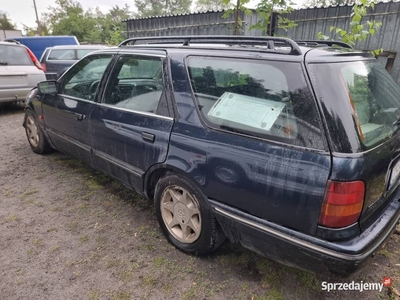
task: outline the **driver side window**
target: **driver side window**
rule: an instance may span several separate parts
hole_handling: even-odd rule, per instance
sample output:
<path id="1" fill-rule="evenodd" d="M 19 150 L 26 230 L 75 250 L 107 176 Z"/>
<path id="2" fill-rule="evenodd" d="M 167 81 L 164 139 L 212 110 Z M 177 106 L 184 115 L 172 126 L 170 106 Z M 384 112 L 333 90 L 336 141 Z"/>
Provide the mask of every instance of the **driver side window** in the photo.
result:
<path id="1" fill-rule="evenodd" d="M 112 55 L 94 55 L 86 57 L 73 66 L 64 76 L 62 81 L 60 90 L 62 94 L 78 98 L 87 100 L 94 101 L 96 93 L 97 87 L 103 75 L 105 70 L 112 58 Z"/>

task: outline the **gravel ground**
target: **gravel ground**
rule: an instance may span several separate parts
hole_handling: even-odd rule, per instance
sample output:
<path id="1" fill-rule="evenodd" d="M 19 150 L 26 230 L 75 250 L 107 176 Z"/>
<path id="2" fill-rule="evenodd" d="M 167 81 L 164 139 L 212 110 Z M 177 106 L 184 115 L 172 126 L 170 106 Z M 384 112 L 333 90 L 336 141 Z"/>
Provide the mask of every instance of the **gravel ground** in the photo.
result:
<path id="1" fill-rule="evenodd" d="M 387 244 L 361 272 L 349 278 L 343 279 L 332 276 L 318 276 L 270 261 L 239 246 L 226 243 L 212 255 L 200 258 L 181 253 L 166 242 L 158 226 L 152 204 L 111 179 L 68 156 L 57 152 L 43 156 L 34 154 L 29 147 L 22 125 L 23 109 L 16 106 L 0 106 L 0 299 L 91 299 L 277 299 L 395 299 L 400 278 L 400 235 L 394 234 Z M 322 282 L 362 282 L 380 283 L 385 276 L 390 276 L 393 281 L 391 289 L 384 287 L 382 291 L 345 291 L 327 292 L 321 290 Z"/>

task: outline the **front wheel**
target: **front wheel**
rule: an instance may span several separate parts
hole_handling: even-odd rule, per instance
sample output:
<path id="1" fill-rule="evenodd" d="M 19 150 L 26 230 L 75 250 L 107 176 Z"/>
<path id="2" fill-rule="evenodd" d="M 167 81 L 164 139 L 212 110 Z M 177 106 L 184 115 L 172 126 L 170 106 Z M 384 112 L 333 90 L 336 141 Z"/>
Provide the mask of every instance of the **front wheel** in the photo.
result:
<path id="1" fill-rule="evenodd" d="M 32 149 L 35 153 L 42 154 L 49 153 L 52 149 L 43 132 L 39 126 L 37 119 L 33 112 L 28 109 L 25 113 L 25 120 L 24 125 L 27 138 L 30 145 Z"/>
<path id="2" fill-rule="evenodd" d="M 183 252 L 200 255 L 210 253 L 219 247 L 225 239 L 225 237 L 214 216 L 210 206 L 206 198 L 199 188 L 187 180 L 176 175 L 168 175 L 158 181 L 155 192 L 155 207 L 158 221 L 169 242 Z"/>

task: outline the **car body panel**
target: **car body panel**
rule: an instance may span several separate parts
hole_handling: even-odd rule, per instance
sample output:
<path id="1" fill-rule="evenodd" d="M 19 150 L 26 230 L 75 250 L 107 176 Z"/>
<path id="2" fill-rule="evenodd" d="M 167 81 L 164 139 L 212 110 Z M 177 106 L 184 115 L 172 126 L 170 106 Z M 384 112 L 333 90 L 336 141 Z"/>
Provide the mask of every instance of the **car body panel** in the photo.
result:
<path id="1" fill-rule="evenodd" d="M 32 88 L 36 86 L 38 82 L 46 80 L 43 71 L 38 69 L 31 60 L 24 46 L 6 42 L 0 42 L 0 48 L 3 48 L 4 52 L 0 58 L 0 103 L 20 101 L 24 101 L 27 95 Z M 15 49 L 12 51 L 8 51 L 4 49 Z"/>

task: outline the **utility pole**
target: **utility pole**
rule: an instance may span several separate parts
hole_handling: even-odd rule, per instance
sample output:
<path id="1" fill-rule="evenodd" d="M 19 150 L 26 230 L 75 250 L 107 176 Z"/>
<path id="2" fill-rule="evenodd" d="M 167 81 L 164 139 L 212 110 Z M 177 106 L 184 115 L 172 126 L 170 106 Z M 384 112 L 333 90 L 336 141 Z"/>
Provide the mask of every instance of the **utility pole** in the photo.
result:
<path id="1" fill-rule="evenodd" d="M 41 27 L 39 19 L 36 5 L 36 1 L 34 0 L 33 0 L 34 8 L 36 17 L 37 27 L 38 35 L 41 35 Z"/>

